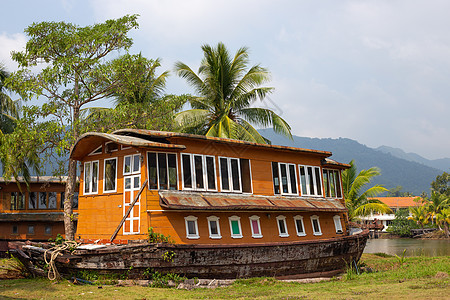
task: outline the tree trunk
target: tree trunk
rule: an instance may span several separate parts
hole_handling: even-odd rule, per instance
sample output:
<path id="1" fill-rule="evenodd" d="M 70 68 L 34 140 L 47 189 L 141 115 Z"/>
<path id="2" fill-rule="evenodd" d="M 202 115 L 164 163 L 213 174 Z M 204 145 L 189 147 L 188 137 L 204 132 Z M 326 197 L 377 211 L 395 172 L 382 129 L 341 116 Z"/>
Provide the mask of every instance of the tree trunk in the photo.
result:
<path id="1" fill-rule="evenodd" d="M 448 223 L 444 221 L 443 227 L 444 225 L 444 231 L 447 238 L 449 238 L 450 236 L 450 232 Z"/>
<path id="2" fill-rule="evenodd" d="M 73 199 L 76 183 L 76 177 L 77 161 L 70 159 L 69 160 L 68 176 L 65 190 L 64 213 L 64 218 L 65 236 L 66 240 L 74 240 L 75 236 L 75 231 L 73 209 Z"/>

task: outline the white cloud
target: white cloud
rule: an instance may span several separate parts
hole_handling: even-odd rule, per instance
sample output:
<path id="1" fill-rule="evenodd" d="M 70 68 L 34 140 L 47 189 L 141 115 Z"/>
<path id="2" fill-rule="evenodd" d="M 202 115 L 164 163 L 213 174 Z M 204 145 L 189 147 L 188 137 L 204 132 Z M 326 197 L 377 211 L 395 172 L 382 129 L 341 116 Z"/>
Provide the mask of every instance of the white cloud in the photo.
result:
<path id="1" fill-rule="evenodd" d="M 27 40 L 26 36 L 20 33 L 12 34 L 2 33 L 0 36 L 0 60 L 6 67 L 7 71 L 11 72 L 17 70 L 17 63 L 11 59 L 11 51 L 20 51 L 24 50 Z"/>

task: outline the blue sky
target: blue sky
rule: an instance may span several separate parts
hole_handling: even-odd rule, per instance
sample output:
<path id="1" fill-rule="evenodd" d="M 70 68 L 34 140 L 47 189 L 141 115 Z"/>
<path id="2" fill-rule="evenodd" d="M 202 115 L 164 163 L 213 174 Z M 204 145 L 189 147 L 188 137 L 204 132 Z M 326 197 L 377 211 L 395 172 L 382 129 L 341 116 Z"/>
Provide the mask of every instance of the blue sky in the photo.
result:
<path id="1" fill-rule="evenodd" d="M 16 0 L 2 3 L 2 17 L 0 21 L 0 59 L 11 72 L 17 68 L 10 58 L 10 51 L 23 49 L 27 39 L 22 30 L 34 22 L 47 21 L 65 21 L 84 26 L 129 14 L 139 14 L 140 28 L 131 33 L 135 43 L 130 52 L 141 53 L 148 58 L 162 58 L 162 70 L 171 70 L 178 59 L 196 70 L 202 57 L 201 44 L 213 45 L 222 40 L 233 53 L 241 46 L 249 46 L 251 63 L 265 65 L 272 73 L 271 85 L 276 91 L 260 106 L 271 107 L 290 123 L 294 135 L 314 137 L 350 138 L 372 147 L 384 145 L 401 148 L 408 152 L 415 152 L 429 159 L 450 157 L 450 36 L 448 32 L 450 1 L 440 0 L 419 1 L 411 0 L 274 1 L 261 0 L 257 1 L 209 1 L 205 0 L 185 1 L 106 0 L 84 1 L 32 1 Z M 172 74 L 168 82 L 167 93 L 191 93 L 191 89 L 184 81 Z"/>

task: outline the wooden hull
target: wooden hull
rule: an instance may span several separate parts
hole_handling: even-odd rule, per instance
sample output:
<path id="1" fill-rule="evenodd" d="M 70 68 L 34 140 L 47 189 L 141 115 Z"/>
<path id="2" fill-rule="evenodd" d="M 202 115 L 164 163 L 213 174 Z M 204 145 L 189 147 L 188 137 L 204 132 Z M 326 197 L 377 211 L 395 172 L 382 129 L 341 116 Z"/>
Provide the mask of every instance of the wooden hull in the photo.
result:
<path id="1" fill-rule="evenodd" d="M 131 269 L 128 273 L 132 277 L 139 277 L 145 270 L 149 268 L 162 273 L 175 273 L 189 277 L 225 279 L 271 276 L 282 278 L 296 278 L 326 276 L 332 276 L 344 271 L 349 262 L 358 261 L 365 247 L 368 236 L 368 231 L 355 235 L 331 239 L 301 242 L 262 244 L 225 245 L 215 245 L 157 244 L 146 244 L 115 246 L 110 246 L 94 250 L 76 250 L 73 255 L 58 256 L 57 265 L 59 270 L 65 272 L 81 270 L 95 270 L 106 273 L 114 272 L 122 273 Z M 43 255 L 42 251 L 32 247 L 23 247 L 23 251 L 33 259 L 42 259 Z M 173 253 L 173 259 L 168 261 L 163 260 L 164 253 L 168 256 Z"/>

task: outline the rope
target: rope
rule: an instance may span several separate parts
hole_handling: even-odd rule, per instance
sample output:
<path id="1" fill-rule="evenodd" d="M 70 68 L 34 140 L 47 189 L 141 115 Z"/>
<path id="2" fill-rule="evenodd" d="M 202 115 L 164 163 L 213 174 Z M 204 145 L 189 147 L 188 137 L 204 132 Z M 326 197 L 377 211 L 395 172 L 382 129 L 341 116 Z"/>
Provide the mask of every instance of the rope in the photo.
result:
<path id="1" fill-rule="evenodd" d="M 58 255 L 62 255 L 61 251 L 62 252 L 67 250 L 76 248 L 79 244 L 77 242 L 73 241 L 66 241 L 62 243 L 64 244 L 58 245 L 56 246 L 45 250 L 44 255 L 44 259 L 45 263 L 49 265 L 48 275 L 48 279 L 52 281 L 61 278 L 61 276 L 58 271 L 56 267 L 55 260 L 56 259 Z M 47 260 L 47 252 L 50 252 L 50 260 Z"/>

